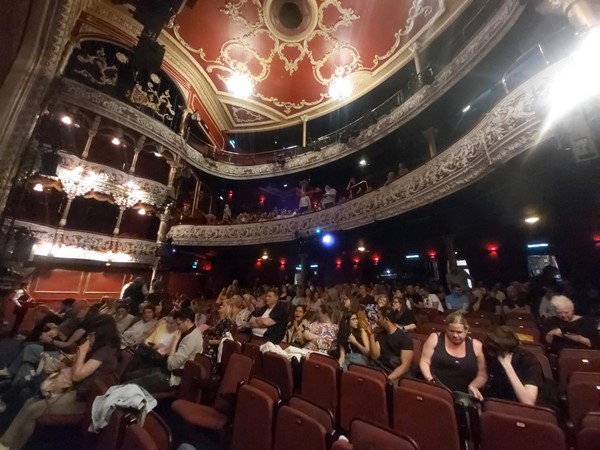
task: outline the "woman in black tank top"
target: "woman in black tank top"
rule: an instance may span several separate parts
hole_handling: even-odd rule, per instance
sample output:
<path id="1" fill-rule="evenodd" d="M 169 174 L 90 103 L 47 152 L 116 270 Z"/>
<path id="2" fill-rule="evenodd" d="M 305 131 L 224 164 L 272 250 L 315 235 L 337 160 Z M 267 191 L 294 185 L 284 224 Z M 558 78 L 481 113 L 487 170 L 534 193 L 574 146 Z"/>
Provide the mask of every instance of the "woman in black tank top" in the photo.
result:
<path id="1" fill-rule="evenodd" d="M 454 312 L 446 318 L 447 329 L 445 333 L 432 333 L 424 344 L 420 364 L 421 370 L 427 381 L 438 381 L 451 390 L 465 392 L 482 399 L 479 389 L 486 385 L 487 375 L 481 342 L 467 336 L 468 330 L 468 324 L 462 312 Z"/>

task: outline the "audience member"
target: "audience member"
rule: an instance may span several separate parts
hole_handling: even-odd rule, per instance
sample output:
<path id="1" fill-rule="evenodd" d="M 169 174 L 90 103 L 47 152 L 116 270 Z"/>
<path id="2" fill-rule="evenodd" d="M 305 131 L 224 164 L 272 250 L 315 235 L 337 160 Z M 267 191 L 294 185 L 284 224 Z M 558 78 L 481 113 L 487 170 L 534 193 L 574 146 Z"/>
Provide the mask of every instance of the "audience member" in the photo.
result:
<path id="1" fill-rule="evenodd" d="M 469 298 L 465 295 L 464 295 L 462 287 L 458 284 L 452 284 L 451 287 L 451 293 L 445 297 L 447 309 L 452 310 L 460 310 L 467 311 L 469 304 Z"/>
<path id="2" fill-rule="evenodd" d="M 142 343 L 152 332 L 157 322 L 154 316 L 155 315 L 155 311 L 153 307 L 149 305 L 143 307 L 141 319 L 135 323 L 123 332 L 121 340 L 123 346 L 134 346 Z"/>
<path id="3" fill-rule="evenodd" d="M 293 346 L 302 348 L 306 344 L 306 340 L 303 335 L 305 331 L 309 329 L 310 324 L 306 318 L 306 305 L 300 304 L 294 308 L 294 317 L 288 324 L 284 340 L 284 342 L 288 343 Z"/>
<path id="4" fill-rule="evenodd" d="M 342 316 L 337 337 L 339 351 L 339 356 L 338 360 L 345 371 L 350 364 L 360 364 L 367 365 L 369 361 L 368 359 L 370 352 L 369 338 L 366 331 L 360 327 L 357 313 L 347 312 Z"/>
<path id="5" fill-rule="evenodd" d="M 447 316 L 446 323 L 447 328 L 445 333 L 432 333 L 426 341 L 423 347 L 420 363 L 421 372 L 427 381 L 441 384 L 451 390 L 470 394 L 480 400 L 484 399 L 480 391 L 484 387 L 487 381 L 486 365 L 481 342 L 468 336 L 468 323 L 462 311 L 456 311 Z"/>
<path id="6" fill-rule="evenodd" d="M 115 319 L 118 332 L 121 334 L 130 327 L 134 320 L 135 319 L 133 315 L 129 314 L 129 309 L 127 305 L 123 304 L 119 304 L 116 309 L 116 312 L 114 317 Z"/>
<path id="7" fill-rule="evenodd" d="M 333 350 L 336 346 L 336 339 L 338 331 L 338 326 L 331 322 L 332 311 L 329 305 L 321 304 L 319 308 L 318 319 L 310 325 L 309 329 L 304 331 L 303 336 L 307 344 L 303 347 L 309 350 L 327 353 Z"/>
<path id="8" fill-rule="evenodd" d="M 393 311 L 392 322 L 398 325 L 402 331 L 414 331 L 417 327 L 417 321 L 413 312 L 409 309 L 406 301 L 401 294 L 395 294 L 392 301 L 391 307 Z"/>
<path id="9" fill-rule="evenodd" d="M 550 346 L 552 354 L 559 354 L 563 348 L 580 348 L 585 349 L 594 348 L 598 348 L 598 332 L 593 321 L 589 320 L 582 316 L 575 314 L 574 305 L 572 301 L 567 297 L 561 295 L 553 297 L 552 302 L 558 316 L 548 319 L 544 326 L 547 331 L 545 335 L 545 342 Z"/>
<path id="10" fill-rule="evenodd" d="M 285 305 L 278 301 L 278 293 L 272 289 L 267 292 L 265 299 L 266 305 L 255 310 L 245 326 L 252 329 L 252 334 L 257 337 L 262 338 L 275 344 L 279 344 L 285 336 L 287 323 L 287 313 Z"/>
<path id="11" fill-rule="evenodd" d="M 374 365 L 384 369 L 388 375 L 388 380 L 395 381 L 409 373 L 413 356 L 413 345 L 412 340 L 408 334 L 403 331 L 392 321 L 394 317 L 394 311 L 389 307 L 383 307 L 378 314 L 378 322 L 383 331 L 375 336 L 370 329 L 366 330 L 369 337 L 370 356 L 374 361 Z"/>

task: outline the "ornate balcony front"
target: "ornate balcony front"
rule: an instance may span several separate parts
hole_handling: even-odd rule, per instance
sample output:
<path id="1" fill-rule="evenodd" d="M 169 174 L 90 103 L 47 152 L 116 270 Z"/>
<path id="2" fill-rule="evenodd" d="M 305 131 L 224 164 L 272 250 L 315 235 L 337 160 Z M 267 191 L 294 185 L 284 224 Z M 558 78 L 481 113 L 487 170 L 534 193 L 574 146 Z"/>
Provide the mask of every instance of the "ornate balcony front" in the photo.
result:
<path id="1" fill-rule="evenodd" d="M 545 69 L 514 90 L 499 103 L 466 135 L 452 146 L 409 174 L 377 190 L 332 208 L 291 218 L 248 224 L 211 226 L 177 225 L 171 228 L 169 235 L 176 245 L 216 246 L 246 245 L 294 240 L 298 236 L 318 228 L 326 231 L 350 229 L 398 215 L 435 201 L 453 193 L 477 181 L 508 160 L 532 147 L 548 136 L 543 135 L 542 124 L 546 109 L 544 103 L 548 97 L 551 82 L 568 61 L 564 60 Z"/>
<path id="2" fill-rule="evenodd" d="M 18 228 L 24 228 L 30 230 L 37 239 L 37 243 L 33 246 L 33 254 L 34 258 L 46 257 L 67 260 L 83 260 L 104 262 L 108 264 L 117 263 L 152 265 L 157 261 L 156 250 L 156 242 L 148 240 L 120 238 L 121 237 L 51 227 L 21 220 L 16 220 L 14 226 Z"/>

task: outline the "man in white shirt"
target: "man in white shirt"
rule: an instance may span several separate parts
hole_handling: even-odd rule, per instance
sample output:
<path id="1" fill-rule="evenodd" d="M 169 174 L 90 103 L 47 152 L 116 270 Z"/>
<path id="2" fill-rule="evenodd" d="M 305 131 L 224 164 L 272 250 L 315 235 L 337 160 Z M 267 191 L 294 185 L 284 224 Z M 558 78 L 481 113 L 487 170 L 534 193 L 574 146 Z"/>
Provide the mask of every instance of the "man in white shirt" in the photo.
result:
<path id="1" fill-rule="evenodd" d="M 331 186 L 327 185 L 325 187 L 325 193 L 323 197 L 322 202 L 323 208 L 327 208 L 333 206 L 335 206 L 336 196 L 337 193 L 335 189 L 330 187 Z"/>
<path id="2" fill-rule="evenodd" d="M 134 346 L 142 343 L 151 333 L 157 322 L 154 316 L 154 308 L 148 304 L 142 311 L 141 320 L 135 323 L 122 334 L 121 340 L 123 346 Z"/>
<path id="3" fill-rule="evenodd" d="M 435 309 L 440 312 L 444 312 L 444 309 L 442 303 L 439 298 L 436 294 L 430 292 L 426 286 L 422 286 L 419 292 L 423 300 L 422 304 L 424 308 Z"/>
<path id="4" fill-rule="evenodd" d="M 299 209 L 300 213 L 306 212 L 309 210 L 311 202 L 310 201 L 310 197 L 305 193 L 303 193 L 300 199 L 299 204 Z"/>

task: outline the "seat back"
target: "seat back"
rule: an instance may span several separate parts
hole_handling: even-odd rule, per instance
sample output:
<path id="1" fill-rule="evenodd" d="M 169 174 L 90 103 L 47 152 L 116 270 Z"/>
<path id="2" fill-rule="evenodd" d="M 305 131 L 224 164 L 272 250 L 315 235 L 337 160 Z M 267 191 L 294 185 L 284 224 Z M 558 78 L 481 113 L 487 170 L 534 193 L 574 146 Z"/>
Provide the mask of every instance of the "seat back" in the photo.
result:
<path id="1" fill-rule="evenodd" d="M 486 317 L 473 317 L 468 319 L 470 328 L 474 328 L 487 329 L 491 328 L 493 325 L 493 323 L 491 319 Z"/>
<path id="2" fill-rule="evenodd" d="M 274 401 L 269 395 L 258 389 L 249 385 L 242 385 L 238 391 L 234 421 L 232 439 L 231 450 L 260 450 L 271 449 L 273 429 L 273 415 Z"/>
<path id="3" fill-rule="evenodd" d="M 483 411 L 490 411 L 497 412 L 519 418 L 529 419 L 551 423 L 558 425 L 558 420 L 554 411 L 543 407 L 526 405 L 519 403 L 505 400 L 495 399 L 485 399 L 483 406 Z"/>
<path id="4" fill-rule="evenodd" d="M 338 397 L 339 377 L 342 370 L 335 360 L 337 367 L 335 367 L 326 360 L 310 357 L 304 360 L 302 372 L 301 393 L 303 397 L 330 411 L 335 418 L 338 410 Z"/>
<path id="5" fill-rule="evenodd" d="M 95 450 L 105 450 L 120 449 L 123 443 L 130 417 L 129 412 L 130 410 L 120 408 L 116 408 L 111 415 L 108 424 L 94 437 L 93 441 L 86 445 L 86 448 L 91 448 Z"/>
<path id="6" fill-rule="evenodd" d="M 263 372 L 263 365 L 262 361 L 263 359 L 263 355 L 260 349 L 260 343 L 256 342 L 249 342 L 244 344 L 242 352 L 245 355 L 250 357 L 254 362 L 253 372 L 252 375 L 255 376 L 262 376 Z"/>
<path id="7" fill-rule="evenodd" d="M 127 428 L 121 449 L 122 450 L 160 450 L 159 448 L 153 440 L 150 434 L 143 428 L 137 424 L 133 424 Z"/>
<path id="8" fill-rule="evenodd" d="M 540 330 L 535 324 L 525 323 L 522 324 L 512 325 L 509 327 L 516 333 L 522 336 L 530 336 L 533 342 L 540 342 Z"/>
<path id="9" fill-rule="evenodd" d="M 563 386 L 567 386 L 570 375 L 574 372 L 600 372 L 600 350 L 591 350 L 575 351 L 564 349 L 560 354 L 558 359 L 559 383 Z"/>
<path id="10" fill-rule="evenodd" d="M 262 355 L 263 371 L 264 376 L 266 379 L 271 381 L 279 387 L 283 401 L 286 402 L 292 396 L 293 390 L 293 380 L 291 363 L 285 356 L 271 352 L 267 352 Z"/>
<path id="11" fill-rule="evenodd" d="M 286 406 L 282 406 L 277 413 L 277 422 L 274 441 L 274 450 L 303 450 L 307 449 L 316 450 L 327 450 L 327 431 L 319 422 L 309 415 L 299 410 Z"/>
<path id="12" fill-rule="evenodd" d="M 382 370 L 375 368 L 359 364 L 350 364 L 348 368 L 348 372 L 353 372 L 361 374 L 375 378 L 383 384 L 386 385 L 388 381 L 387 376 Z"/>
<path id="13" fill-rule="evenodd" d="M 259 377 L 252 377 L 248 383 L 249 385 L 254 387 L 262 391 L 271 397 L 275 403 L 281 401 L 281 395 L 279 387 L 270 381 Z"/>
<path id="14" fill-rule="evenodd" d="M 388 407 L 386 389 L 386 382 L 384 382 L 378 377 L 367 375 L 359 371 L 348 371 L 341 374 L 340 389 L 339 423 L 342 430 L 349 430 L 351 422 L 356 418 L 367 418 L 375 422 L 384 426 L 388 426 L 389 422 Z"/>
<path id="15" fill-rule="evenodd" d="M 247 383 L 251 375 L 253 365 L 253 361 L 250 357 L 234 352 L 231 356 L 222 380 L 218 390 L 217 396 L 213 405 L 216 410 L 226 415 L 230 413 L 238 386 L 242 382 Z"/>
<path id="16" fill-rule="evenodd" d="M 524 316 L 525 315 L 515 316 L 510 316 L 506 315 L 505 325 L 510 326 L 517 326 L 523 325 L 529 327 L 533 327 L 537 326 L 537 324 L 534 317 L 530 315 Z"/>
<path id="17" fill-rule="evenodd" d="M 582 421 L 581 425 L 581 429 L 577 436 L 577 450 L 598 450 L 598 444 L 600 441 L 600 412 L 591 412 L 593 413 L 588 413 Z"/>
<path id="18" fill-rule="evenodd" d="M 543 348 L 536 344 L 520 344 L 524 349 L 532 354 L 538 361 L 541 367 L 543 375 L 546 379 L 552 380 L 553 376 L 552 367 L 550 361 Z"/>
<path id="19" fill-rule="evenodd" d="M 423 343 L 421 340 L 412 335 L 411 335 L 413 346 L 413 364 L 417 366 L 419 365 L 420 360 L 422 351 Z"/>
<path id="20" fill-rule="evenodd" d="M 294 395 L 289 400 L 289 407 L 302 412 L 316 421 L 325 429 L 328 434 L 332 434 L 334 430 L 335 420 L 331 411 L 326 409 L 307 399 L 300 396 Z"/>
<path id="21" fill-rule="evenodd" d="M 402 379 L 394 392 L 393 403 L 393 430 L 410 435 L 420 449 L 431 449 L 460 450 L 461 446 L 458 422 L 456 417 L 452 393 L 445 388 L 416 380 Z M 435 418 L 435 432 L 432 432 L 432 418 Z"/>
<path id="22" fill-rule="evenodd" d="M 480 417 L 481 448 L 485 450 L 529 450 L 533 449 L 556 450 L 566 450 L 565 436 L 561 429 L 554 423 L 522 418 L 494 411 L 484 411 Z"/>
<path id="23" fill-rule="evenodd" d="M 200 380 L 204 380 L 209 379 L 211 374 L 206 372 L 204 367 L 194 361 L 190 360 L 185 363 L 182 374 L 181 382 L 179 386 L 177 398 L 187 400 L 193 402 L 200 402 L 202 391 L 199 385 Z"/>
<path id="24" fill-rule="evenodd" d="M 228 339 L 223 342 L 220 366 L 221 370 L 221 374 L 225 372 L 226 368 L 232 354 L 237 353 L 242 353 L 242 345 L 240 342 Z"/>
<path id="25" fill-rule="evenodd" d="M 169 450 L 171 447 L 172 440 L 170 428 L 162 418 L 155 412 L 151 411 L 146 417 L 144 423 L 143 428 L 151 437 L 158 450 Z"/>
<path id="26" fill-rule="evenodd" d="M 420 334 L 424 334 L 429 335 L 432 333 L 441 333 L 445 332 L 446 328 L 446 325 L 442 323 L 435 323 L 427 322 L 429 323 L 425 323 L 419 327 L 418 331 Z"/>
<path id="27" fill-rule="evenodd" d="M 314 361 L 318 361 L 324 364 L 330 365 L 332 368 L 336 369 L 336 370 L 340 368 L 340 365 L 338 361 L 334 358 L 328 355 L 321 353 L 315 352 L 308 354 L 307 359 Z"/>
<path id="28" fill-rule="evenodd" d="M 567 398 L 569 419 L 576 429 L 580 429 L 582 420 L 589 412 L 600 411 L 600 373 L 584 372 L 572 372 L 567 388 Z"/>
<path id="29" fill-rule="evenodd" d="M 351 424 L 350 431 L 351 441 L 353 450 L 368 450 L 372 449 L 383 450 L 416 450 L 419 448 L 426 450 L 428 448 L 418 447 L 414 440 L 406 435 L 398 433 L 388 428 L 374 422 L 362 419 L 354 419 Z"/>

